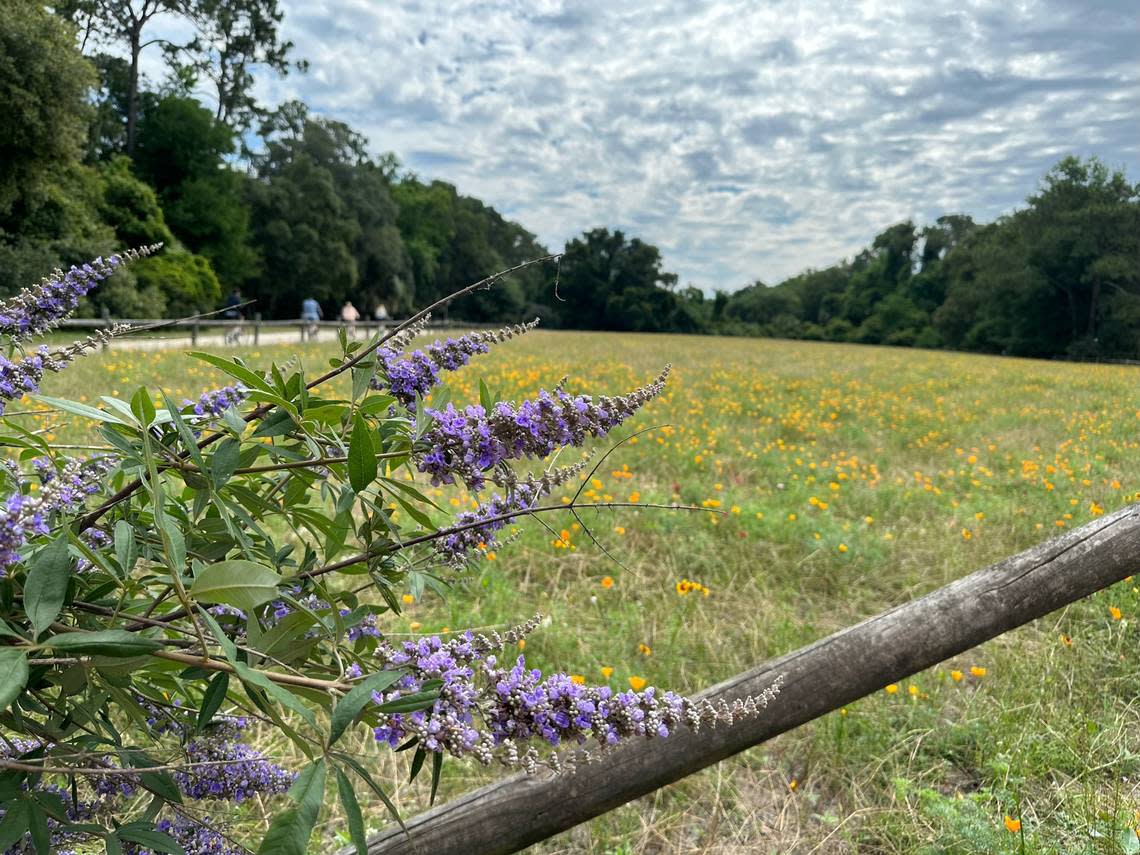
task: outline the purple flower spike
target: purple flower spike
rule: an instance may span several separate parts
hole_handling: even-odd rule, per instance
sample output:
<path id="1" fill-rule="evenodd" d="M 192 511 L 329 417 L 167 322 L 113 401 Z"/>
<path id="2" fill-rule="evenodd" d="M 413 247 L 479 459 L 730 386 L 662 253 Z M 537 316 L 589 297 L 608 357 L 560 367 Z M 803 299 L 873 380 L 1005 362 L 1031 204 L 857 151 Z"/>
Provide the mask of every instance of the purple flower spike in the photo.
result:
<path id="1" fill-rule="evenodd" d="M 625 396 L 607 397 L 572 396 L 560 389 L 540 392 L 537 398 L 516 405 L 500 401 L 489 414 L 480 406 L 469 406 L 460 411 L 450 404 L 442 410 L 427 409 L 436 421 L 423 437 L 430 450 L 419 462 L 419 470 L 431 475 L 433 485 L 452 484 L 459 476 L 474 490 L 480 490 L 486 481 L 482 473 L 505 461 L 527 457 L 544 458 L 563 445 L 582 446 L 590 436 L 601 437 L 619 425 L 662 391 L 669 370 L 667 366 L 654 382 Z"/>

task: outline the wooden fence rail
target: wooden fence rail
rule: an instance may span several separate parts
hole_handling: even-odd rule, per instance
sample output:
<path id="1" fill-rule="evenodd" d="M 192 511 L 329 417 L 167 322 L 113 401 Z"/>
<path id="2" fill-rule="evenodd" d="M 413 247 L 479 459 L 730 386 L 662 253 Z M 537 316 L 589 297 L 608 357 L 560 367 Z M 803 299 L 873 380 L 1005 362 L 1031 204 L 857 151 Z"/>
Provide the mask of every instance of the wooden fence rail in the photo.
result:
<path id="1" fill-rule="evenodd" d="M 200 336 L 207 330 L 217 330 L 240 334 L 240 343 L 259 345 L 262 332 L 283 331 L 296 333 L 298 342 L 310 341 L 320 331 L 330 330 L 335 331 L 348 327 L 364 337 L 396 327 L 404 321 L 397 319 L 362 319 L 351 325 L 341 321 L 306 321 L 298 319 L 266 320 L 257 315 L 250 319 L 234 320 L 222 318 L 195 318 L 174 320 L 162 319 L 76 318 L 62 319 L 58 325 L 65 328 L 94 330 L 108 329 L 118 324 L 130 325 L 132 334 L 151 332 L 162 335 L 179 332 L 189 335 L 191 345 L 198 345 Z M 487 324 L 433 319 L 425 325 L 431 329 L 469 329 L 486 327 Z"/>
<path id="2" fill-rule="evenodd" d="M 666 739 L 627 744 L 597 762 L 565 775 L 513 775 L 407 820 L 407 833 L 395 826 L 370 840 L 369 854 L 484 855 L 515 852 L 832 711 L 957 654 L 1140 572 L 1140 506 L 1135 504 L 977 572 L 911 602 L 892 609 L 708 689 L 701 696 L 731 700 L 760 693 L 782 674 L 783 690 L 759 718 L 695 735 L 683 728 Z"/>

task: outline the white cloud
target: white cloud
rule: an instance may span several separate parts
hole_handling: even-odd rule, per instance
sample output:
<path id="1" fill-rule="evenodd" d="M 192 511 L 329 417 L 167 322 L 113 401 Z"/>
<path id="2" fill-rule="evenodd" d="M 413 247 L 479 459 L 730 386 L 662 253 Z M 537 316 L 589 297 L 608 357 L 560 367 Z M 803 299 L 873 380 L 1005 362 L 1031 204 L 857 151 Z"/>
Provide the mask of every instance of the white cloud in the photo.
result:
<path id="1" fill-rule="evenodd" d="M 424 177 L 447 180 L 524 224 L 552 248 L 593 226 L 619 227 L 662 248 L 667 267 L 702 288 L 737 288 L 759 277 L 769 281 L 855 253 L 886 225 L 911 216 L 923 222 L 956 210 L 988 219 L 1019 204 L 1047 168 L 1064 153 L 1094 154 L 1140 178 L 1140 69 L 1135 48 L 1140 25 L 1133 0 L 1072 3 L 1065 0 L 909 0 L 855 3 L 838 0 L 757 3 L 628 1 L 623 4 L 516 0 L 286 0 L 285 34 L 311 63 L 311 73 L 260 83 L 268 100 L 299 96 L 319 112 L 345 120 Z"/>

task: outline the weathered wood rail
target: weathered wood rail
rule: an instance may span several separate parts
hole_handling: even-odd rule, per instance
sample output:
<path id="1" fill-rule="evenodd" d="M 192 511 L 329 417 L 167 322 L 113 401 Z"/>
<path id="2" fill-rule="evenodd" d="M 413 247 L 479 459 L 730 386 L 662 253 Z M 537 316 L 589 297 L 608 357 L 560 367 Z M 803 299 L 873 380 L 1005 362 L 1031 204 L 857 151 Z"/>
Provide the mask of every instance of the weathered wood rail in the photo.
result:
<path id="1" fill-rule="evenodd" d="M 899 606 L 705 690 L 703 697 L 733 699 L 758 694 L 782 674 L 783 691 L 760 717 L 696 735 L 683 729 L 666 739 L 629 744 L 571 775 L 514 775 L 471 792 L 408 820 L 406 833 L 396 825 L 370 840 L 369 855 L 488 855 L 515 852 L 854 701 L 957 654 L 1140 572 L 1140 506 L 1135 504 L 963 578 L 911 602 Z"/>

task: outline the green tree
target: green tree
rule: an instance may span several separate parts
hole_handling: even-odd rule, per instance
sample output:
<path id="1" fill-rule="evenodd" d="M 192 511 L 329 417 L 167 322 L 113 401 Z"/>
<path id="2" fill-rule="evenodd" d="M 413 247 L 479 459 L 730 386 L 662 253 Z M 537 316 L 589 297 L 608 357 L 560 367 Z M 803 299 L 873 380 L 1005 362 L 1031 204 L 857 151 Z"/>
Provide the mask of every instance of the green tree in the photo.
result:
<path id="1" fill-rule="evenodd" d="M 153 101 L 144 111 L 140 120 L 138 142 L 134 159 L 138 174 L 157 189 L 170 228 L 189 249 L 206 257 L 223 283 L 229 288 L 241 286 L 257 272 L 257 256 L 250 243 L 250 212 L 244 198 L 248 178 L 230 168 L 225 159 L 234 149 L 232 132 L 194 99 L 171 95 Z"/>
<path id="2" fill-rule="evenodd" d="M 34 196 L 57 176 L 60 169 L 78 161 L 90 116 L 85 96 L 96 80 L 91 65 L 75 50 L 75 29 L 44 9 L 43 5 L 27 0 L 0 0 L 0 102 L 4 113 L 0 126 L 0 223 L 9 228 L 29 211 L 28 196 Z"/>
<path id="3" fill-rule="evenodd" d="M 1067 309 L 1069 347 L 1095 353 L 1099 329 L 1105 310 L 1105 295 L 1111 292 L 1136 293 L 1140 286 L 1140 199 L 1137 188 L 1128 182 L 1123 171 L 1113 171 L 1096 158 L 1065 157 L 1045 177 L 1039 192 L 1028 198 L 1028 208 L 1018 216 L 1025 240 L 1026 260 Z"/>
<path id="4" fill-rule="evenodd" d="M 283 77 L 293 68 L 303 71 L 308 68 L 305 61 L 290 63 L 289 56 L 294 43 L 282 39 L 279 30 L 284 16 L 276 0 L 186 0 L 185 9 L 196 30 L 194 37 L 185 45 L 175 46 L 169 51 L 169 60 L 183 76 L 191 79 L 206 78 L 213 89 L 216 106 L 214 117 L 220 124 L 230 127 L 240 135 L 265 115 L 253 96 L 253 68 L 268 69 Z"/>
<path id="5" fill-rule="evenodd" d="M 677 275 L 662 270 L 662 261 L 659 249 L 636 238 L 628 241 L 623 232 L 599 228 L 588 232 L 568 243 L 561 263 L 559 293 L 562 300 L 561 312 L 564 325 L 576 328 L 655 331 L 670 329 L 678 301 L 671 290 L 676 285 Z"/>

